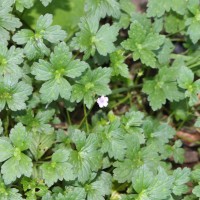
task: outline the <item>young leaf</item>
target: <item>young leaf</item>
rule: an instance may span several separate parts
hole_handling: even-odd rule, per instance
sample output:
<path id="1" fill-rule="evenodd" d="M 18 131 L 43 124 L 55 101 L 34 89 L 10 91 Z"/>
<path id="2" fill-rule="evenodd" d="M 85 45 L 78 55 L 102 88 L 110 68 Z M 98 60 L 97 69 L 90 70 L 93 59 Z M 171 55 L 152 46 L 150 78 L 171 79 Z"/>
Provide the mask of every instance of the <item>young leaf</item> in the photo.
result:
<path id="1" fill-rule="evenodd" d="M 21 183 L 23 186 L 23 190 L 25 191 L 26 199 L 29 200 L 37 200 L 37 197 L 43 197 L 48 191 L 48 187 L 43 183 L 45 182 L 39 181 L 41 180 L 31 178 L 23 177 L 22 181 L 21 179 Z"/>
<path id="2" fill-rule="evenodd" d="M 75 78 L 80 76 L 84 70 L 90 66 L 85 62 L 79 60 L 75 60 L 72 58 L 72 54 L 69 50 L 69 49 L 64 42 L 59 44 L 55 47 L 55 48 L 53 53 L 51 53 L 50 58 L 50 63 L 44 60 L 39 60 L 39 62 L 34 64 L 32 68 L 32 74 L 36 76 L 34 77 L 38 80 L 46 81 L 42 86 L 40 90 L 42 101 L 46 103 L 49 103 L 56 100 L 61 96 L 63 98 L 67 100 L 70 98 L 72 88 L 71 85 L 66 78 Z"/>
<path id="3" fill-rule="evenodd" d="M 64 179 L 68 181 L 74 179 L 74 175 L 72 169 L 73 169 L 72 165 L 68 162 L 69 155 L 69 151 L 59 149 L 61 150 L 57 150 L 52 156 L 52 159 L 50 163 L 46 163 L 42 164 L 41 168 L 42 172 L 42 175 L 45 181 L 45 182 L 49 187 L 59 180 L 61 181 Z"/>
<path id="4" fill-rule="evenodd" d="M 42 133 L 46 132 L 46 133 L 50 134 L 54 131 L 53 127 L 49 124 L 48 124 L 52 118 L 55 113 L 55 110 L 51 109 L 53 110 L 38 111 L 35 117 L 33 111 L 29 110 L 27 112 L 25 116 L 19 117 L 19 121 L 20 121 L 25 125 L 26 125 L 28 131 L 33 132 L 38 132 Z"/>
<path id="5" fill-rule="evenodd" d="M 10 49 L 7 49 L 7 47 L 3 45 L 0 45 L 0 76 L 2 76 L 8 81 L 16 82 L 21 78 L 23 74 L 22 70 L 19 66 L 23 61 L 23 50 L 18 48 L 16 48 L 13 46 L 10 47 Z"/>
<path id="6" fill-rule="evenodd" d="M 76 101 L 78 103 L 82 100 L 84 100 L 84 104 L 89 108 L 93 105 L 95 101 L 96 95 L 103 96 L 101 95 L 105 95 L 105 96 L 111 93 L 111 91 L 108 85 L 108 84 L 110 80 L 111 73 L 111 69 L 109 68 L 104 68 L 98 67 L 98 68 L 94 70 L 90 70 L 90 69 L 82 76 L 80 80 L 76 82 L 72 89 L 72 93 L 71 100 L 72 102 Z"/>
<path id="7" fill-rule="evenodd" d="M 90 55 L 94 56 L 96 49 L 100 55 L 105 56 L 110 53 L 112 53 L 115 49 L 114 42 L 117 40 L 118 30 L 117 26 L 113 25 L 111 26 L 108 24 L 102 25 L 99 29 L 99 20 L 93 16 L 91 16 L 86 18 L 82 18 L 80 24 L 79 23 L 80 30 L 73 39 L 71 45 L 72 48 L 76 50 L 80 50 L 80 51 L 85 53 L 84 58 L 87 59 L 91 56 Z"/>
<path id="8" fill-rule="evenodd" d="M 178 78 L 178 83 L 181 88 L 186 89 L 185 96 L 188 97 L 189 97 L 189 105 L 192 106 L 196 103 L 197 103 L 199 99 L 198 100 L 198 95 L 200 92 L 200 80 L 195 80 L 197 81 L 193 82 L 194 80 L 194 75 L 191 69 L 188 68 L 184 66 L 185 67 L 181 67 L 180 72 L 180 74 Z"/>
<path id="9" fill-rule="evenodd" d="M 110 54 L 110 62 L 111 62 L 110 66 L 112 69 L 112 76 L 118 76 L 118 75 L 122 76 L 126 78 L 129 78 L 130 76 L 129 72 L 128 67 L 124 62 L 125 62 L 125 56 L 123 54 L 124 52 L 122 50 L 118 50 Z"/>
<path id="10" fill-rule="evenodd" d="M 21 81 L 22 82 L 17 83 L 7 82 L 8 81 L 0 77 L 0 111 L 3 110 L 6 105 L 7 104 L 9 108 L 10 109 L 14 111 L 25 109 L 26 107 L 25 101 L 28 100 L 28 96 L 32 93 L 32 87 L 29 85 Z"/>
<path id="11" fill-rule="evenodd" d="M 123 42 L 122 41 L 122 46 L 127 50 L 129 50 L 133 52 L 133 58 L 136 62 L 139 58 L 140 59 L 142 63 L 148 66 L 155 68 L 156 66 L 156 55 L 154 51 L 159 49 L 162 44 L 163 44 L 164 40 L 165 37 L 163 36 L 146 29 L 145 28 L 143 25 L 136 21 L 135 21 L 131 24 L 130 28 L 129 32 L 128 30 L 129 37 L 128 39 Z"/>
<path id="12" fill-rule="evenodd" d="M 91 15 L 91 16 L 95 16 L 99 18 L 104 18 L 107 16 L 105 15 L 111 16 L 115 18 L 119 18 L 120 14 L 120 8 L 119 3 L 115 0 L 86 0 L 85 7 L 85 11 Z"/>
<path id="13" fill-rule="evenodd" d="M 144 83 L 143 88 L 143 92 L 147 93 L 149 95 L 148 98 L 148 99 L 153 110 L 155 110 L 160 109 L 162 105 L 166 103 L 166 99 L 168 99 L 170 101 L 178 101 L 184 97 L 183 94 L 178 87 L 177 84 L 176 79 L 177 81 L 177 76 L 178 72 L 176 68 L 173 67 L 171 68 L 164 67 L 160 69 L 158 74 L 154 77 L 154 80 L 146 80 Z"/>
<path id="14" fill-rule="evenodd" d="M 1 177 L 0 175 L 0 199 L 3 200 L 23 200 L 22 196 L 16 188 L 12 188 L 8 186 L 6 186 Z"/>
<path id="15" fill-rule="evenodd" d="M 24 50 L 25 53 L 29 60 L 35 59 L 44 55 L 49 55 L 50 51 L 45 44 L 45 41 L 47 41 L 54 44 L 58 43 L 59 41 L 63 41 L 66 37 L 66 32 L 62 30 L 60 26 L 54 25 L 56 26 L 51 26 L 51 25 L 53 21 L 53 16 L 50 14 L 46 14 L 43 16 L 42 14 L 39 18 L 37 22 L 36 27 L 34 32 L 31 30 L 26 29 L 22 29 L 16 33 L 13 37 L 13 40 L 19 45 L 25 45 Z"/>

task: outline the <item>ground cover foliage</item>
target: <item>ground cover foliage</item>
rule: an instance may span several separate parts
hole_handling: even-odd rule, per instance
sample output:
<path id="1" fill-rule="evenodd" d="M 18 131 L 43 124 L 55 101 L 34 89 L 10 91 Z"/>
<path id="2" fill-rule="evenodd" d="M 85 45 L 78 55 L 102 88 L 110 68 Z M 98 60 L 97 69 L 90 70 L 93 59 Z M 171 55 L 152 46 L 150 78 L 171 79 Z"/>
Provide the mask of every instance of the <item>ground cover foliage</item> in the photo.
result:
<path id="1" fill-rule="evenodd" d="M 143 12 L 139 12 L 135 4 L 129 0 L 87 0 L 83 1 L 71 0 L 0 0 L 0 200 L 134 200 L 196 200 L 200 198 L 200 167 L 197 161 L 191 165 L 185 162 L 185 147 L 191 148 L 197 153 L 200 140 L 192 138 L 194 131 L 198 133 L 200 126 L 199 96 L 200 90 L 200 4 L 199 0 L 149 0 Z M 184 131 L 185 126 L 191 131 L 184 135 L 177 135 L 177 131 Z"/>

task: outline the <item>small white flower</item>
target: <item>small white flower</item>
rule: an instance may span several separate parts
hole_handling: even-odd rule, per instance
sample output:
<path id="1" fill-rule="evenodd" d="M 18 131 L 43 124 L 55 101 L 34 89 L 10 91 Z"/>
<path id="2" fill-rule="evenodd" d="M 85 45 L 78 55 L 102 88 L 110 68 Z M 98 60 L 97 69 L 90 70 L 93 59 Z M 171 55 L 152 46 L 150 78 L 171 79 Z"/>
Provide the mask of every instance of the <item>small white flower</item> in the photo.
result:
<path id="1" fill-rule="evenodd" d="M 108 105 L 108 97 L 104 96 L 102 96 L 98 98 L 97 101 L 98 104 L 100 108 L 105 107 L 109 106 Z"/>

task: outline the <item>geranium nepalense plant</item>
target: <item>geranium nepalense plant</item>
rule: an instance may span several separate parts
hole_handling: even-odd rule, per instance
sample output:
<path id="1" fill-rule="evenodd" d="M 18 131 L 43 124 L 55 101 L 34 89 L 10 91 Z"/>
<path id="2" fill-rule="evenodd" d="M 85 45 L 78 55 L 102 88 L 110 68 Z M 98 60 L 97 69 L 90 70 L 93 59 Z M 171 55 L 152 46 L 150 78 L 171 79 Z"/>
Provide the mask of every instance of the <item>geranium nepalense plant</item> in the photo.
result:
<path id="1" fill-rule="evenodd" d="M 109 200 L 179 200 L 195 200 L 200 197 L 199 174 L 199 166 L 194 166 L 195 170 L 188 168 L 184 162 L 184 148 L 187 144 L 176 137 L 176 129 L 180 129 L 186 124 L 198 130 L 199 126 L 199 96 L 200 90 L 199 23 L 200 7 L 198 0 L 148 0 L 146 12 L 139 13 L 135 5 L 129 0 L 86 0 L 82 3 L 77 1 L 45 0 L 38 1 L 30 0 L 0 0 L 0 200 L 20 200 L 24 199 L 33 200 Z M 58 14 L 62 12 L 71 17 L 59 19 Z M 69 20 L 73 29 L 63 25 L 65 20 Z M 77 9 L 78 11 L 76 17 L 72 12 Z"/>

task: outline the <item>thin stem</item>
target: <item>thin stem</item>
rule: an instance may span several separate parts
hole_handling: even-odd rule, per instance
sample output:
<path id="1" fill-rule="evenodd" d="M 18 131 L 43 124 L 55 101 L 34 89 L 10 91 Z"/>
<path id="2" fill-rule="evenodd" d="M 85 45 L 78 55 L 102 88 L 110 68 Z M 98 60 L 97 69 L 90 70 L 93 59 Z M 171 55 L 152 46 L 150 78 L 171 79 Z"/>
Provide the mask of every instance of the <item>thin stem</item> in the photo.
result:
<path id="1" fill-rule="evenodd" d="M 125 58 L 125 60 L 133 55 L 131 54 L 133 53 L 129 53 Z"/>
<path id="2" fill-rule="evenodd" d="M 8 134 L 9 120 L 9 113 L 10 115 L 9 110 L 6 110 L 6 117 L 4 125 L 4 132 L 5 136 L 7 136 L 8 138 L 9 132 Z"/>
<path id="3" fill-rule="evenodd" d="M 71 119 L 68 109 L 67 112 L 67 116 L 68 124 L 71 125 L 72 125 Z"/>
<path id="4" fill-rule="evenodd" d="M 89 131 L 88 119 L 87 116 L 88 116 L 85 104 L 83 104 L 84 108 L 84 116 L 86 125 L 86 129 L 88 133 Z"/>
<path id="5" fill-rule="evenodd" d="M 87 115 L 85 116 L 84 114 L 84 117 L 80 123 L 79 126 L 80 129 L 81 127 L 85 121 L 86 119 L 87 116 L 88 118 L 88 116 L 90 113 L 93 107 L 93 104 L 92 106 L 87 113 Z"/>
<path id="6" fill-rule="evenodd" d="M 132 89 L 141 88 L 142 86 L 142 84 L 138 84 L 138 85 L 131 86 L 117 89 L 115 89 L 112 91 L 112 95 L 125 92 L 130 91 Z"/>
<path id="7" fill-rule="evenodd" d="M 75 35 L 75 31 L 76 33 L 79 29 L 79 27 L 77 25 L 74 29 L 69 35 L 65 41 L 66 43 L 71 40 L 71 38 Z"/>
<path id="8" fill-rule="evenodd" d="M 132 105 L 132 96 L 131 92 L 128 92 L 129 100 L 130 107 L 132 107 L 133 103 Z"/>
<path id="9" fill-rule="evenodd" d="M 120 105 L 125 102 L 130 98 L 129 93 L 127 96 L 112 106 L 111 109 L 112 109 Z"/>
<path id="10" fill-rule="evenodd" d="M 186 40 L 183 38 L 172 38 L 171 41 L 180 42 L 184 42 Z"/>

